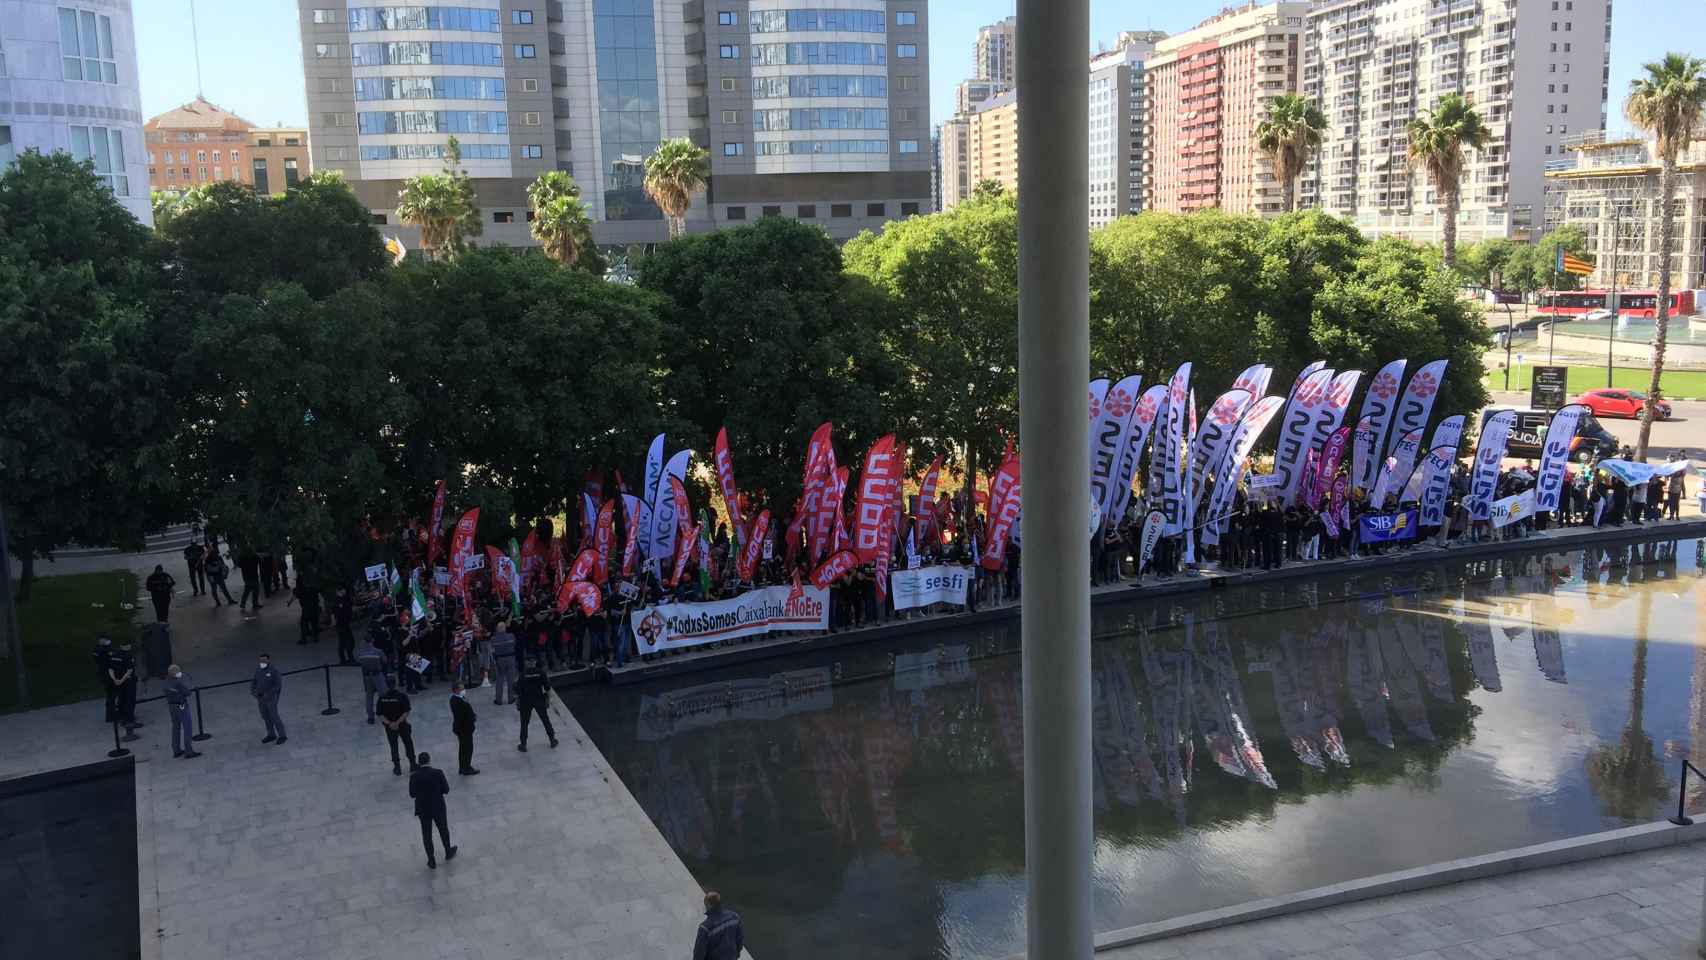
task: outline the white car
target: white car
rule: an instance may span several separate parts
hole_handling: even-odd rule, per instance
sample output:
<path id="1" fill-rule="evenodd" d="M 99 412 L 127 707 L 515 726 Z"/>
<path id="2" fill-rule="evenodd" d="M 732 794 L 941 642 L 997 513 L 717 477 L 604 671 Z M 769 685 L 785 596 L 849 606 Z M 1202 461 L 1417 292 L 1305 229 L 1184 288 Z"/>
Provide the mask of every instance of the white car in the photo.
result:
<path id="1" fill-rule="evenodd" d="M 1591 322 L 1605 322 L 1613 320 L 1615 316 L 1613 312 L 1607 309 L 1598 309 L 1590 312 L 1584 315 L 1584 319 Z"/>

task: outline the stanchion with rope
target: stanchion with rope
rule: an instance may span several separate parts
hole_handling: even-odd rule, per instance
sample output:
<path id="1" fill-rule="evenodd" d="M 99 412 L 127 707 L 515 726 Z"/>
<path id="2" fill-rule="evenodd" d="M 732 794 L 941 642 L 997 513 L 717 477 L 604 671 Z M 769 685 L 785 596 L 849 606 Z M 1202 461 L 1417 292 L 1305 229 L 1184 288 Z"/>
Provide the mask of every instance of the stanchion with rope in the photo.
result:
<path id="1" fill-rule="evenodd" d="M 330 679 L 330 665 L 327 664 L 322 667 L 325 679 L 325 686 L 327 705 L 325 709 L 321 711 L 321 716 L 329 716 L 339 714 L 339 709 L 333 706 Z"/>
<path id="2" fill-rule="evenodd" d="M 205 732 L 205 714 L 202 706 L 201 691 L 199 687 L 194 690 L 196 701 L 196 717 L 198 729 L 198 733 L 191 737 L 192 741 L 199 742 L 211 739 L 212 735 Z"/>
<path id="3" fill-rule="evenodd" d="M 114 748 L 106 754 L 110 758 L 118 758 L 130 755 L 131 751 L 122 746 L 118 730 L 120 726 L 116 720 L 111 723 L 112 725 Z M 130 739 L 135 739 L 134 735 L 131 735 Z"/>

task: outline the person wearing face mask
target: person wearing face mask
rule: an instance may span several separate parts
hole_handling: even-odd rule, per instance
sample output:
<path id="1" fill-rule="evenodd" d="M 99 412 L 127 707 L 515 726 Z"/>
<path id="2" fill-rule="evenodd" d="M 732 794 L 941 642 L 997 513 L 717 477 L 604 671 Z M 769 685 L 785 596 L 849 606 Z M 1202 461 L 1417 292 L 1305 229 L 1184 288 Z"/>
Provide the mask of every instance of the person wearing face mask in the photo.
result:
<path id="1" fill-rule="evenodd" d="M 548 677 L 536 659 L 528 659 L 518 687 L 521 722 L 520 737 L 517 749 L 525 753 L 530 718 L 536 715 L 543 725 L 551 747 L 556 749 L 558 742 L 548 712 L 550 688 Z"/>
<path id="2" fill-rule="evenodd" d="M 181 669 L 176 663 L 167 667 L 167 677 L 162 689 L 168 707 L 169 717 L 172 727 L 173 758 L 194 758 L 202 755 L 193 749 L 193 725 L 189 702 L 193 689 L 185 679 Z"/>
<path id="3" fill-rule="evenodd" d="M 412 727 L 408 720 L 412 709 L 410 700 L 404 692 L 396 687 L 394 680 L 387 675 L 386 681 L 387 689 L 378 699 L 377 708 L 383 724 L 391 755 L 394 775 L 401 776 L 401 760 L 399 754 L 399 739 L 402 744 L 406 755 L 409 759 L 411 771 L 415 768 L 415 751 L 412 739 Z"/>
<path id="4" fill-rule="evenodd" d="M 278 712 L 278 703 L 282 690 L 282 676 L 272 667 L 268 653 L 262 653 L 251 683 L 251 694 L 255 697 L 267 734 L 262 743 L 285 743 L 287 739 L 286 728 Z"/>
<path id="5" fill-rule="evenodd" d="M 458 774 L 464 776 L 478 775 L 480 771 L 472 766 L 473 745 L 473 736 L 476 724 L 476 715 L 472 707 L 466 700 L 464 685 L 458 680 L 452 684 L 450 703 L 452 718 L 452 731 L 458 741 Z"/>

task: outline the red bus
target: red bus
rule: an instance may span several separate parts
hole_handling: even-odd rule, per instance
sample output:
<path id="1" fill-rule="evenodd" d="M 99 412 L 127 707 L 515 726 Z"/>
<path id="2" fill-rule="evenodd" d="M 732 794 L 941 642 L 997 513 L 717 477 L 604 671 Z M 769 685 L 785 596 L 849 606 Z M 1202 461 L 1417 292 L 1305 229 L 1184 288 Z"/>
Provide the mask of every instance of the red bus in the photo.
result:
<path id="1" fill-rule="evenodd" d="M 1539 304 L 1541 312 L 1565 315 L 1583 315 L 1598 310 L 1607 310 L 1611 294 L 1608 290 L 1562 291 L 1542 291 L 1539 295 Z M 1622 316 L 1651 319 L 1656 316 L 1657 293 L 1651 289 L 1616 292 L 1617 312 Z M 1670 293 L 1669 316 L 1692 315 L 1697 307 L 1693 290 L 1683 290 Z"/>

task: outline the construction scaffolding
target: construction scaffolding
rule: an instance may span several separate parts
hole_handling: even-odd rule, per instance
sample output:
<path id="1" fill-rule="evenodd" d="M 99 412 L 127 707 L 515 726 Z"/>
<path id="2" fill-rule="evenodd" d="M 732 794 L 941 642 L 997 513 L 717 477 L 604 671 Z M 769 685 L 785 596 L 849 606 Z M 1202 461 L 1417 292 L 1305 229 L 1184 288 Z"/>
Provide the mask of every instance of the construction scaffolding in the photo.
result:
<path id="1" fill-rule="evenodd" d="M 1547 164 L 1543 221 L 1547 232 L 1567 225 L 1579 228 L 1587 235 L 1587 256 L 1597 266 L 1587 285 L 1598 288 L 1656 289 L 1660 264 L 1660 167 L 1652 144 L 1637 136 L 1609 136 L 1598 130 L 1568 139 L 1563 148 L 1575 155 Z M 1676 221 L 1671 252 L 1671 290 L 1706 288 L 1706 143 L 1705 139 L 1691 142 L 1679 158 L 1674 207 Z"/>

